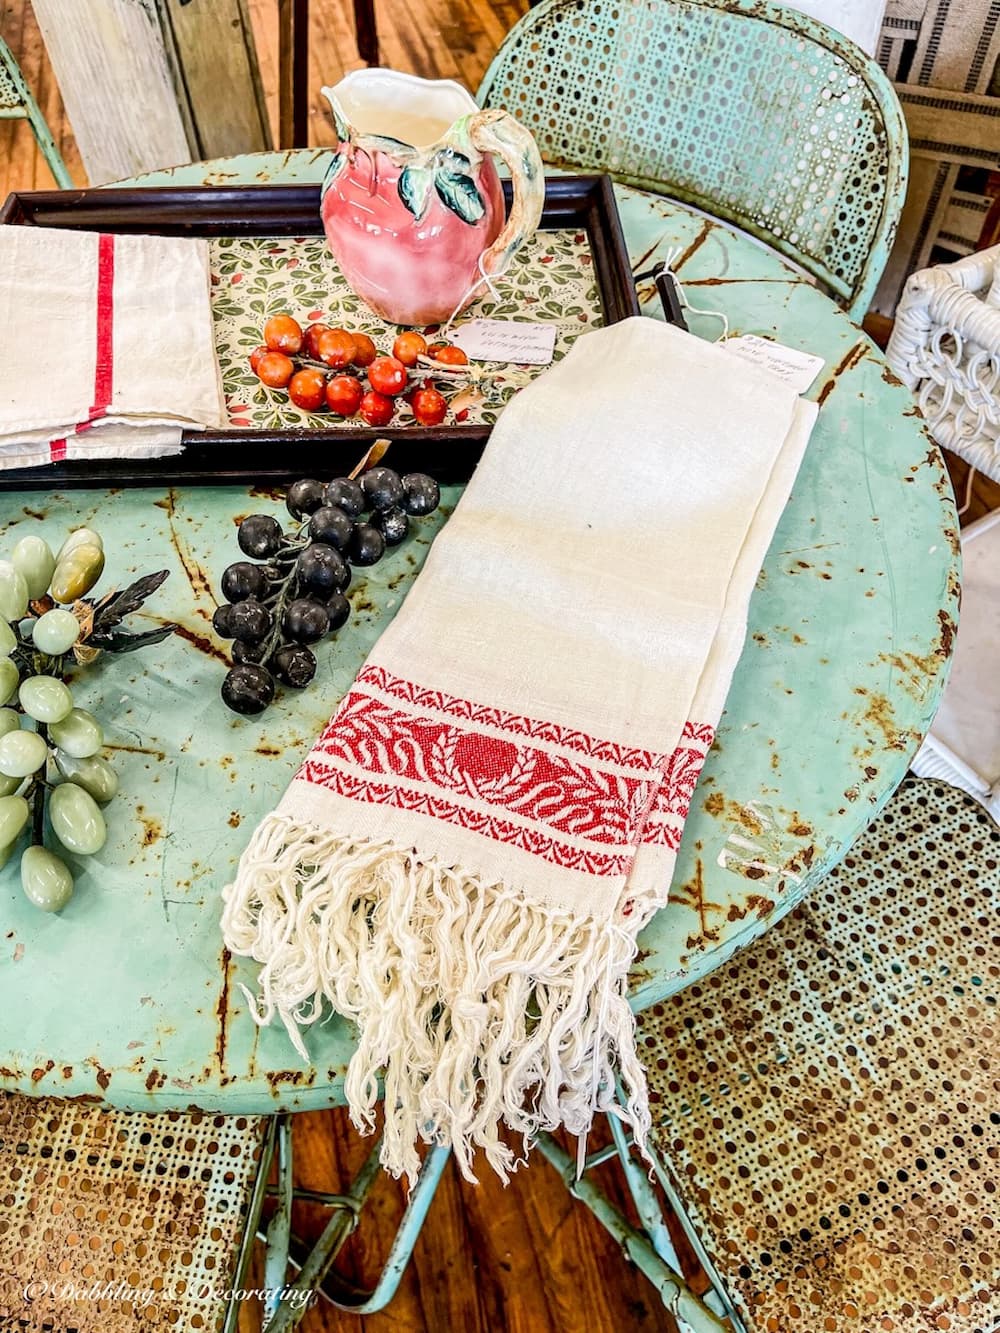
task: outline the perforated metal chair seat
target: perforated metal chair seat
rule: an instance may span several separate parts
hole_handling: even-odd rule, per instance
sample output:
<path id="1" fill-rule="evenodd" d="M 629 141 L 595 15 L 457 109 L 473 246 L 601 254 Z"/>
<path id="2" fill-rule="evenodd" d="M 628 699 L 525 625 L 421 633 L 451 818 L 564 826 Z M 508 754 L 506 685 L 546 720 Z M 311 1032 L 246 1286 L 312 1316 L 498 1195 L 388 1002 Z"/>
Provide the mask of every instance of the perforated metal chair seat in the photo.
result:
<path id="1" fill-rule="evenodd" d="M 1000 1328 L 1000 1053 L 997 1048 L 997 1006 L 1000 982 L 1000 830 L 979 804 L 946 784 L 909 778 L 845 860 L 807 902 L 719 972 L 640 1016 L 640 1033 L 653 1099 L 656 1145 L 714 1268 L 751 1329 L 779 1333 L 993 1333 Z"/>
<path id="2" fill-rule="evenodd" d="M 740 226 L 800 264 L 860 318 L 867 308 L 889 252 L 903 202 L 907 173 L 907 133 L 898 100 L 883 72 L 863 51 L 823 24 L 759 0 L 544 0 L 514 24 L 477 92 L 481 105 L 505 107 L 533 132 L 545 162 L 607 173 L 624 182 L 671 195 Z"/>
<path id="3" fill-rule="evenodd" d="M 217 1330 L 226 1318 L 227 1302 L 220 1297 L 233 1285 L 234 1270 L 260 1162 L 267 1119 L 191 1113 L 130 1114 L 73 1102 L 0 1095 L 0 1329 L 52 1333 L 129 1333 L 148 1329 Z"/>

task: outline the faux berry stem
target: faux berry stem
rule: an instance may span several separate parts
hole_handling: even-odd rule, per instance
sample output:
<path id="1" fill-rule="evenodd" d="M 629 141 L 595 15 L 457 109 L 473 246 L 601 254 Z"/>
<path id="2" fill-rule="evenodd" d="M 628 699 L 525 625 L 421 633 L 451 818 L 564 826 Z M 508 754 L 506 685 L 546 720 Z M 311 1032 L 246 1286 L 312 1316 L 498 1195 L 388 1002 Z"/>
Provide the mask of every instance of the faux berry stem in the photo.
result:
<path id="1" fill-rule="evenodd" d="M 296 581 L 296 571 L 293 565 L 279 587 L 272 610 L 273 622 L 272 628 L 265 642 L 261 662 L 266 664 L 280 644 L 283 614 L 288 602 L 290 593 Z"/>
<path id="2" fill-rule="evenodd" d="M 301 367 L 309 367 L 316 368 L 320 370 L 329 377 L 342 372 L 336 370 L 324 362 L 299 354 L 291 358 L 295 363 L 301 363 Z"/>

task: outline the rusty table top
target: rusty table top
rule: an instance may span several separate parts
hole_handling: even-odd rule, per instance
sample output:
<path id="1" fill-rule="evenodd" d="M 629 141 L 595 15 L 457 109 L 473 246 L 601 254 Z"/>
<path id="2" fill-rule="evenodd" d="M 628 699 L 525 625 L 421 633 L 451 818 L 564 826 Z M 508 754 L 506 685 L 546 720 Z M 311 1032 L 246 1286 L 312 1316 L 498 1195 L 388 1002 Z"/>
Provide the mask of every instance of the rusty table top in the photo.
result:
<path id="1" fill-rule="evenodd" d="M 181 622 L 182 635 L 144 654 L 105 663 L 91 675 L 80 703 L 99 702 L 124 792 L 109 810 L 109 843 L 82 870 L 72 904 L 58 916 L 41 915 L 24 900 L 13 863 L 0 876 L 0 1088 L 99 1097 L 116 1106 L 153 1109 L 195 1106 L 241 1112 L 338 1105 L 353 1039 L 337 1016 L 306 1033 L 313 1065 L 301 1066 L 282 1028 L 257 1030 L 237 983 L 254 984 L 254 966 L 225 955 L 218 927 L 219 895 L 256 820 L 271 808 L 385 623 L 395 613 L 457 491 L 445 493 L 445 510 L 354 585 L 351 628 L 322 653 L 318 678 L 302 695 L 289 692 L 260 719 L 238 719 L 218 702 L 225 659 L 208 626 L 220 573 L 236 556 L 233 516 L 257 510 L 281 513 L 280 499 L 226 487 L 185 490 L 6 495 L 0 501 L 5 550 L 29 528 L 58 543 L 67 526 L 87 522 L 103 530 L 110 555 L 104 588 L 136 569 L 170 568 L 171 576 L 155 598 L 155 613 Z M 644 932 L 634 976 L 635 1007 L 648 1005 L 705 974 L 789 910 L 839 858 L 895 787 L 932 718 L 942 689 L 957 607 L 959 559 L 951 490 L 938 453 L 874 345 L 832 303 L 775 256 L 736 232 L 660 197 L 622 188 L 618 201 L 636 272 L 679 245 L 679 271 L 695 304 L 726 311 L 732 332 L 766 334 L 826 359 L 809 393 L 823 405 L 810 446 L 751 600 L 748 635 L 716 741 L 698 784 L 668 905 Z M 319 179 L 326 154 L 304 151 L 196 165 L 143 178 L 143 184 Z M 648 314 L 660 315 L 659 299 L 651 287 L 641 295 Z M 692 318 L 693 331 L 715 338 L 719 324 Z"/>

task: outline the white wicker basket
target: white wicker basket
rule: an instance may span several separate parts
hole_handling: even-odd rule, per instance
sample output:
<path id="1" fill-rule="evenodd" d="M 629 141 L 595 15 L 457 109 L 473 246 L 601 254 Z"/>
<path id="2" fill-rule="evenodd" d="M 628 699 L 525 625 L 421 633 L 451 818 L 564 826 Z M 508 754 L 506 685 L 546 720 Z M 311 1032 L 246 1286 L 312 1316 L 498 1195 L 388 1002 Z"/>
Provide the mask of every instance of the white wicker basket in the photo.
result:
<path id="1" fill-rule="evenodd" d="M 962 530 L 963 600 L 951 674 L 938 714 L 910 767 L 918 776 L 940 778 L 969 792 L 1000 821 L 1000 648 L 1000 510 L 996 510 Z"/>
<path id="2" fill-rule="evenodd" d="M 956 262 L 920 271 L 908 278 L 897 312 L 886 356 L 893 370 L 914 393 L 935 440 L 987 475 L 1000 481 L 1000 245 L 971 255 Z"/>

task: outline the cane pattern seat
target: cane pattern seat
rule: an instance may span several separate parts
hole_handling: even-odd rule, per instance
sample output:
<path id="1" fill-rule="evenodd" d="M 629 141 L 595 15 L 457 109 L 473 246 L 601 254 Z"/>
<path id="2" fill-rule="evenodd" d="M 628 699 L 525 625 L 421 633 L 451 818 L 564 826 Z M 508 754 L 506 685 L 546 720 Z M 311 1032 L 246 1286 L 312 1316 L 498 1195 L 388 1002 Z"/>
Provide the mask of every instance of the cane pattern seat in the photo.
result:
<path id="1" fill-rule="evenodd" d="M 0 1328 L 6 1333 L 132 1333 L 153 1328 L 203 1333 L 220 1328 L 227 1313 L 223 1294 L 229 1290 L 259 1166 L 267 1118 L 189 1113 L 133 1114 L 70 1101 L 7 1094 L 0 1096 Z"/>
<path id="2" fill-rule="evenodd" d="M 908 778 L 856 846 L 807 902 L 716 973 L 640 1016 L 640 1041 L 650 1081 L 656 1147 L 718 1274 L 750 1330 L 786 1333 L 993 1333 L 1000 1328 L 1000 1053 L 997 1048 L 997 1006 L 1000 989 L 1000 830 L 979 804 L 945 783 Z"/>
<path id="3" fill-rule="evenodd" d="M 823 24 L 759 0 L 544 0 L 516 23 L 489 68 L 477 95 L 482 105 L 505 108 L 533 132 L 545 162 L 579 170 L 605 171 L 624 183 L 670 195 L 737 224 L 816 275 L 859 319 L 865 311 L 886 261 L 904 199 L 907 170 L 907 133 L 898 100 L 883 72 L 862 50 Z"/>

